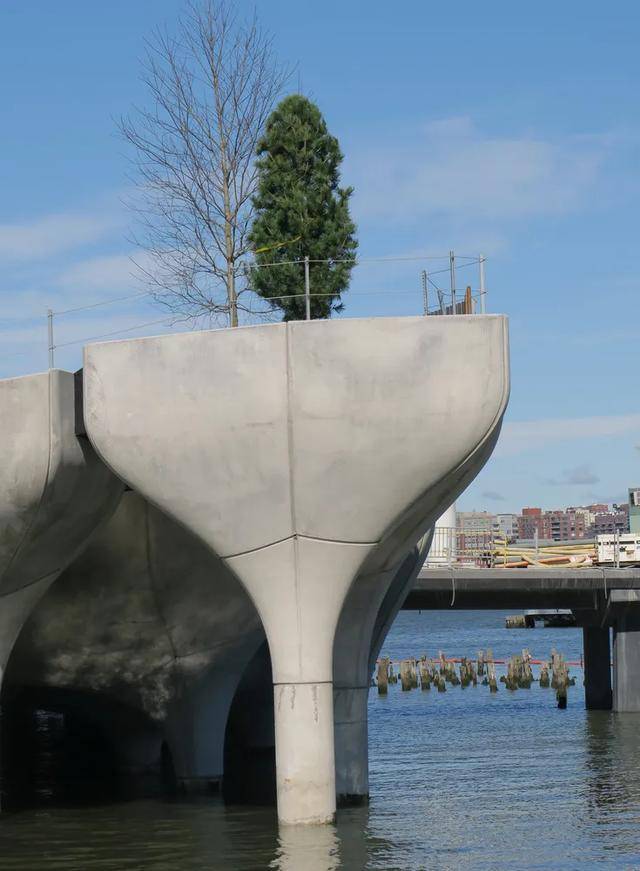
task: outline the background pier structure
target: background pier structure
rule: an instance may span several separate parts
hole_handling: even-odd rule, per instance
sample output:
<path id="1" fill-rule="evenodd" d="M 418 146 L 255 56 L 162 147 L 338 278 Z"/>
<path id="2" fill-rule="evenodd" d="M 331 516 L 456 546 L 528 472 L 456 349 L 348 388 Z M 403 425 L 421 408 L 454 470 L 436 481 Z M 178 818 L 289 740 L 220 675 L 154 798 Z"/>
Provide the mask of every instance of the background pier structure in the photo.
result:
<path id="1" fill-rule="evenodd" d="M 610 637 L 611 631 L 609 626 L 596 626 L 583 626 L 583 652 L 585 679 L 585 707 L 590 710 L 611 710 L 612 706 L 611 644 Z"/>
<path id="2" fill-rule="evenodd" d="M 617 568 L 609 566 L 570 569 L 562 567 L 508 568 L 467 568 L 441 567 L 436 564 L 423 567 L 403 604 L 403 608 L 424 610 L 456 608 L 470 610 L 486 609 L 551 608 L 571 610 L 578 626 L 583 628 L 585 676 L 585 701 L 587 709 L 612 710 L 622 713 L 640 713 L 640 567 Z M 613 629 L 613 647 L 610 639 Z"/>
<path id="3" fill-rule="evenodd" d="M 622 713 L 640 713 L 640 589 L 627 589 L 613 590 L 610 597 L 610 609 L 616 614 L 613 635 L 613 710 Z"/>
<path id="4" fill-rule="evenodd" d="M 499 315 L 458 318 L 390 318 L 301 322 L 184 334 L 87 346 L 83 373 L 57 372 L 0 382 L 2 457 L 0 468 L 0 660 L 4 711 L 24 693 L 106 730 L 118 767 L 141 779 L 161 773 L 183 790 L 210 789 L 252 759 L 263 782 L 275 757 L 278 815 L 282 823 L 321 823 L 334 819 L 337 794 L 343 803 L 368 800 L 367 697 L 371 671 L 387 631 L 414 582 L 429 547 L 435 522 L 481 469 L 495 446 L 509 394 L 507 320 Z M 265 696 L 266 674 L 274 686 Z"/>
<path id="5" fill-rule="evenodd" d="M 124 486 L 99 460 L 83 432 L 81 384 L 72 373 L 53 370 L 47 373 L 0 381 L 0 678 L 4 672 L 15 641 L 31 611 L 60 574 L 82 550 L 91 534 L 114 511 Z"/>

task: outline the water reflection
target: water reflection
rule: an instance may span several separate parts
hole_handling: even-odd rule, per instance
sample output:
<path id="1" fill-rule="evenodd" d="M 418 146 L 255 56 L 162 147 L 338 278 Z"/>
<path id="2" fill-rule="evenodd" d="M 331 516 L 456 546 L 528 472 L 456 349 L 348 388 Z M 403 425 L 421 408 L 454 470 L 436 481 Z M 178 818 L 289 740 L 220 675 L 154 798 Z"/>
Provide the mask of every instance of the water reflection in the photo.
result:
<path id="1" fill-rule="evenodd" d="M 587 769 L 587 791 L 589 812 L 595 822 L 602 823 L 613 818 L 624 819 L 624 825 L 634 820 L 634 825 L 640 824 L 640 725 L 638 715 L 613 713 L 601 711 L 593 711 L 586 714 L 584 731 Z"/>
<path id="2" fill-rule="evenodd" d="M 336 871 L 342 867 L 339 852 L 339 840 L 334 826 L 283 826 L 280 830 L 276 857 L 269 867 L 278 871 Z"/>

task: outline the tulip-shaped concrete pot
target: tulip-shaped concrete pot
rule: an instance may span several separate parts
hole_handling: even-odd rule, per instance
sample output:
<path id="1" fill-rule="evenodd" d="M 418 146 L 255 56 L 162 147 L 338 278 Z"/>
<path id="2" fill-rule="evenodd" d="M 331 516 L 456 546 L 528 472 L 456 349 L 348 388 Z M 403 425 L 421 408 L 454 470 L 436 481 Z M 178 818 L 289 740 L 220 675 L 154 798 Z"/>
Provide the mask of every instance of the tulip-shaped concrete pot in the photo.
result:
<path id="1" fill-rule="evenodd" d="M 76 414 L 76 388 L 82 384 L 69 372 L 54 370 L 47 373 L 0 381 L 0 676 L 4 669 L 16 638 L 30 612 L 56 578 L 82 549 L 97 526 L 111 514 L 122 494 L 123 485 L 97 457 L 86 437 L 81 434 L 82 415 Z"/>
<path id="2" fill-rule="evenodd" d="M 209 545 L 243 583 L 261 616 L 269 644 L 273 670 L 279 819 L 285 823 L 329 822 L 334 816 L 336 803 L 334 756 L 333 675 L 335 629 L 357 575 L 393 571 L 488 456 L 486 446 L 494 443 L 508 397 L 507 331 L 503 316 L 403 318 L 298 322 L 90 345 L 85 350 L 85 425 L 96 451 L 121 479 Z"/>

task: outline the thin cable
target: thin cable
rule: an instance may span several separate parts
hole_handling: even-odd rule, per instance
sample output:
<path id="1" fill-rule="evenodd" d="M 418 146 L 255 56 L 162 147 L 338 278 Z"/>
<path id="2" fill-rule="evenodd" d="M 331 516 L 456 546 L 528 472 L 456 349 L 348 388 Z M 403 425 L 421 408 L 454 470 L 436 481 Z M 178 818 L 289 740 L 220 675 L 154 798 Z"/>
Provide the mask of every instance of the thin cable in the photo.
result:
<path id="1" fill-rule="evenodd" d="M 52 312 L 54 316 L 61 316 L 77 312 L 91 309 L 123 301 L 127 301 L 145 296 L 153 295 L 154 291 L 144 291 L 135 294 L 117 298 L 113 298 L 94 303 L 76 307 L 65 310 Z"/>
<path id="2" fill-rule="evenodd" d="M 99 335 L 84 338 L 54 345 L 54 349 L 56 349 L 98 340 L 104 338 L 119 335 L 123 333 L 128 332 L 163 323 L 173 320 L 173 316 L 158 320 L 135 325 L 131 327 L 118 330 Z"/>
<path id="3" fill-rule="evenodd" d="M 449 261 L 449 255 L 433 256 L 410 256 L 373 257 L 367 258 L 346 258 L 310 259 L 308 262 L 318 264 L 325 263 L 329 264 L 336 263 L 351 263 L 356 266 L 363 263 L 386 262 L 421 262 L 426 260 Z M 261 263 L 240 263 L 234 268 L 238 270 L 246 269 L 269 268 L 284 265 L 304 265 L 304 259 L 296 259 Z M 480 263 L 479 256 L 455 255 L 455 260 L 462 259 L 470 262 L 460 264 L 460 268 Z M 449 272 L 449 266 L 437 272 Z"/>

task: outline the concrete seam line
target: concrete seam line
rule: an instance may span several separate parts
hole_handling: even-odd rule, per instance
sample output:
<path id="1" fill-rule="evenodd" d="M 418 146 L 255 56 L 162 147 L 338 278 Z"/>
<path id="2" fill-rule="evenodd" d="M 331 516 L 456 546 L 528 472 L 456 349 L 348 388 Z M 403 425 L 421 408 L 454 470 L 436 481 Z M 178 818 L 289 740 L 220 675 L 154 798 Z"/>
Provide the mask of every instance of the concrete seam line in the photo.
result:
<path id="1" fill-rule="evenodd" d="M 158 614 L 158 621 L 162 626 L 168 642 L 169 649 L 173 656 L 173 660 L 177 659 L 177 651 L 171 633 L 169 625 L 163 612 L 159 594 L 156 585 L 155 570 L 154 572 L 151 538 L 149 513 L 150 509 L 150 503 L 145 499 L 144 506 L 144 534 L 145 540 L 144 544 L 148 575 L 150 592 Z"/>
<path id="2" fill-rule="evenodd" d="M 368 542 L 327 539 L 299 534 L 294 534 L 260 546 L 246 550 L 229 554 L 221 555 L 219 559 L 227 560 L 268 549 L 269 548 L 293 539 L 303 539 L 328 543 L 365 547 L 369 547 L 380 544 L 379 540 Z"/>
<path id="3" fill-rule="evenodd" d="M 359 690 L 363 689 L 367 690 L 371 688 L 369 684 L 365 685 L 336 685 L 334 681 L 334 690 Z"/>
<path id="4" fill-rule="evenodd" d="M 334 681 L 330 680 L 321 680 L 317 681 L 281 681 L 273 682 L 273 686 L 310 686 L 327 684 L 328 685 L 332 685 Z"/>
<path id="5" fill-rule="evenodd" d="M 285 324 L 286 384 L 287 428 L 287 437 L 288 469 L 291 529 L 294 536 L 297 531 L 297 524 L 295 494 L 295 479 L 294 460 L 295 456 L 292 402 L 293 378 L 292 356 L 291 351 L 292 332 L 289 323 Z"/>
<path id="6" fill-rule="evenodd" d="M 0 594 L 0 602 L 9 597 L 17 594 L 37 584 L 47 580 L 50 578 L 54 580 L 63 570 L 58 568 L 24 584 L 20 587 L 14 590 L 11 590 L 5 593 Z"/>

